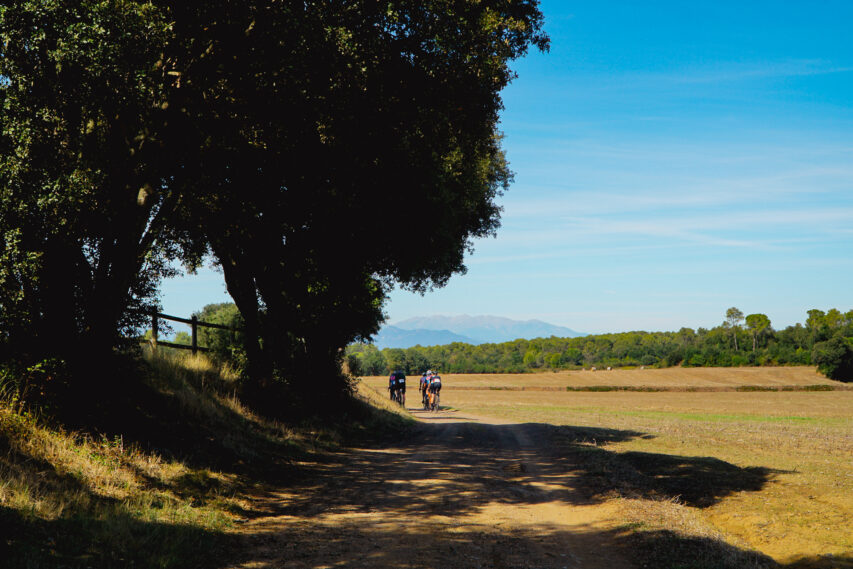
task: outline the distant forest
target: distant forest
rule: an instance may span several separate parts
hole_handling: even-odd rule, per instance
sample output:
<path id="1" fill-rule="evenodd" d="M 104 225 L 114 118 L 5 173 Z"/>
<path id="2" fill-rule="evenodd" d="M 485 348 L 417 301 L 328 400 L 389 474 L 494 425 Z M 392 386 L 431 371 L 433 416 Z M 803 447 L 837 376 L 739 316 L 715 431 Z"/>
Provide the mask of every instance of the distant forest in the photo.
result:
<path id="1" fill-rule="evenodd" d="M 795 365 L 816 365 L 827 377 L 845 381 L 853 381 L 853 310 L 843 313 L 837 309 L 808 311 L 806 322 L 775 331 L 765 314 L 745 315 L 735 307 L 726 310 L 726 319 L 722 324 L 710 329 L 682 328 L 675 332 L 649 332 L 641 331 L 562 338 L 554 337 L 476 345 L 457 343 L 440 346 L 378 349 L 373 344 L 357 343 L 347 347 L 347 360 L 351 372 L 357 375 L 383 375 L 399 369 L 411 374 L 433 369 L 446 373 L 518 373 L 553 370 L 570 370 L 594 367 L 669 367 Z"/>

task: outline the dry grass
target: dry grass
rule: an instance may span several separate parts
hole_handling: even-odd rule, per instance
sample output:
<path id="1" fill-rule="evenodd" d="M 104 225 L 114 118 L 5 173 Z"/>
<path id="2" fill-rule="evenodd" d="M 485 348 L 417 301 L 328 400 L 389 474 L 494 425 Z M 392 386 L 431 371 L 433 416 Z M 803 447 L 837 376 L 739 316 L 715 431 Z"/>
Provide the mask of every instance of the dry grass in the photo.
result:
<path id="1" fill-rule="evenodd" d="M 695 544 L 697 557 L 713 552 L 718 559 L 697 560 L 691 567 L 760 567 L 777 562 L 799 567 L 848 567 L 853 553 L 853 459 L 853 391 L 810 392 L 804 391 L 754 392 L 586 392 L 506 391 L 489 389 L 526 381 L 545 386 L 566 383 L 566 374 L 537 374 L 529 376 L 447 376 L 444 402 L 462 412 L 521 422 L 534 422 L 577 427 L 595 427 L 643 434 L 598 445 L 617 456 L 657 457 L 662 461 L 692 457 L 751 471 L 757 470 L 768 473 L 760 488 L 734 491 L 709 504 L 689 505 L 678 500 L 653 499 L 628 495 L 620 498 L 628 526 L 634 528 L 641 546 L 645 535 L 665 551 L 668 535 L 679 535 L 679 543 Z M 606 384 L 634 384 L 663 385 L 677 389 L 684 386 L 808 385 L 822 382 L 810 368 L 699 369 L 643 370 L 574 373 L 567 376 L 590 381 L 607 375 Z M 666 551 L 648 554 L 655 566 L 667 566 Z M 385 378 L 369 379 L 368 383 L 384 386 Z"/>
<path id="2" fill-rule="evenodd" d="M 228 530 L 251 509 L 244 490 L 252 481 L 234 469 L 221 469 L 199 452 L 184 456 L 181 450 L 161 452 L 118 435 L 111 437 L 84 432 L 71 432 L 47 424 L 13 404 L 0 402 L 0 528 L 3 534 L 0 550 L 3 567 L 98 567 L 105 566 L 170 567 L 197 566 L 201 559 L 213 559 L 229 546 Z M 220 448 L 240 449 L 244 456 L 260 455 L 272 443 L 283 449 L 299 443 L 298 437 L 286 427 L 262 420 L 248 412 L 233 395 L 234 371 L 218 367 L 200 356 L 149 357 L 151 389 L 169 408 L 144 410 L 148 413 L 170 413 L 179 409 L 185 432 L 201 424 Z M 189 435 L 175 431 L 174 436 Z"/>
<path id="3" fill-rule="evenodd" d="M 554 392 L 532 391 L 454 390 L 448 388 L 446 399 L 448 405 L 462 405 L 466 408 L 477 407 L 495 408 L 503 416 L 509 416 L 514 419 L 534 418 L 549 422 L 571 420 L 578 414 L 600 421 L 636 420 L 643 417 L 653 420 L 673 418 L 706 422 L 772 422 L 814 424 L 849 424 L 851 415 L 850 406 L 853 401 L 853 392 L 680 392 L 676 391 L 654 392 Z"/>
<path id="4" fill-rule="evenodd" d="M 3 569 L 46 567 L 105 567 L 168 568 L 216 566 L 231 549 L 240 545 L 234 529 L 256 513 L 252 496 L 299 476 L 297 462 L 316 460 L 317 453 L 336 448 L 337 442 L 366 433 L 398 432 L 413 422 L 411 417 L 369 387 L 359 386 L 358 401 L 337 423 L 328 421 L 290 426 L 255 415 L 236 397 L 238 376 L 232 369 L 214 364 L 204 356 L 162 351 L 145 355 L 145 379 L 120 377 L 134 395 L 116 402 L 120 409 L 105 419 L 104 430 L 71 431 L 28 412 L 15 397 L 15 385 L 0 385 L 0 439 L 0 564 Z"/>
<path id="5" fill-rule="evenodd" d="M 634 499 L 629 498 L 621 500 L 622 511 L 626 521 L 624 528 L 634 532 L 629 540 L 635 556 L 644 559 L 643 567 L 683 567 L 686 560 L 692 569 L 720 569 L 724 568 L 741 569 L 776 569 L 776 563 L 768 557 L 752 550 L 749 545 L 736 537 L 722 532 L 677 499 L 662 500 Z"/>

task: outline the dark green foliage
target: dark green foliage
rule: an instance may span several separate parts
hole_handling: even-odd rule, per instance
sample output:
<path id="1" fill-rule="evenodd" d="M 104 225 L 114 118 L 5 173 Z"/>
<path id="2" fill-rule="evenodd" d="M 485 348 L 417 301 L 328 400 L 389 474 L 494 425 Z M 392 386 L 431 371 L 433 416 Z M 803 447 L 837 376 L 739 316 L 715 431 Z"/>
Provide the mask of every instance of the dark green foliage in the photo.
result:
<path id="1" fill-rule="evenodd" d="M 175 334 L 175 338 L 171 341 L 174 343 L 188 346 L 191 345 L 191 334 L 184 331 L 180 331 Z"/>
<path id="2" fill-rule="evenodd" d="M 181 176 L 185 229 L 198 242 L 208 244 L 223 270 L 228 289 L 246 322 L 250 385 L 262 391 L 271 370 L 295 397 L 327 397 L 330 387 L 318 384 L 315 378 L 332 375 L 340 362 L 339 348 L 377 332 L 387 291 L 396 283 L 419 292 L 444 285 L 453 273 L 464 272 L 463 257 L 475 238 L 494 234 L 500 220 L 496 197 L 507 188 L 511 178 L 497 132 L 500 92 L 513 76 L 507 64 L 533 45 L 546 48 L 536 1 L 457 3 L 423 1 L 343 5 L 242 2 L 182 3 L 171 10 L 181 35 L 170 49 L 192 102 L 189 120 L 198 137 L 192 175 Z M 397 219 L 410 210 L 430 221 L 431 231 L 399 231 Z"/>
<path id="3" fill-rule="evenodd" d="M 201 326 L 197 327 L 197 337 L 198 345 L 209 348 L 212 354 L 229 362 L 239 367 L 243 366 L 245 362 L 245 353 L 244 349 L 245 341 L 243 332 L 239 331 L 243 327 L 244 323 L 239 311 L 234 303 L 207 304 L 201 311 L 193 314 L 199 321 L 228 327 L 232 330 L 226 330 Z"/>
<path id="4" fill-rule="evenodd" d="M 391 372 L 384 354 L 371 344 L 353 344 L 347 348 L 347 353 L 358 360 L 359 375 L 379 375 Z M 406 366 L 406 373 L 414 373 L 410 367 Z M 417 350 L 417 348 L 412 348 L 412 350 Z"/>
<path id="5" fill-rule="evenodd" d="M 829 378 L 847 382 L 853 381 L 853 346 L 851 346 L 851 339 L 840 336 L 835 336 L 829 340 L 815 344 L 812 357 L 813 363 L 817 365 L 820 372 L 825 374 Z"/>
<path id="6" fill-rule="evenodd" d="M 0 240 L 3 244 L 0 262 L 0 340 L 8 356 L 29 365 L 47 357 L 99 359 L 143 322 L 134 309 L 153 308 L 158 278 L 171 272 L 166 260 L 177 253 L 174 241 L 169 238 L 168 219 L 174 208 L 174 197 L 161 182 L 166 172 L 163 160 L 167 152 L 162 135 L 169 114 L 163 107 L 170 86 L 158 64 L 169 33 L 168 17 L 151 3 L 94 1 L 76 2 L 6 2 L 0 9 L 0 132 Z"/>
<path id="7" fill-rule="evenodd" d="M 444 285 L 453 274 L 465 272 L 464 255 L 476 238 L 494 234 L 500 223 L 497 199 L 512 179 L 497 130 L 502 90 L 514 76 L 508 64 L 533 46 L 548 49 L 537 0 L 494 0 L 448 4 L 442 0 L 347 3 L 214 0 L 207 2 L 89 0 L 75 3 L 26 1 L 0 5 L 0 267 L 0 356 L 19 358 L 25 367 L 51 356 L 92 359 L 91 351 L 108 354 L 146 323 L 141 311 L 156 308 L 156 286 L 177 259 L 195 267 L 206 254 L 216 259 L 243 320 L 247 392 L 269 401 L 263 393 L 269 385 L 312 404 L 346 392 L 348 384 L 338 371 L 344 345 L 377 332 L 387 292 L 396 284 L 421 292 Z M 389 225 L 411 210 L 430 222 L 431 231 L 389 231 Z M 234 340 L 218 334 L 207 339 L 223 349 Z"/>
<path id="8" fill-rule="evenodd" d="M 408 373 L 418 373 L 428 368 L 447 373 L 512 373 L 597 367 L 665 367 L 681 365 L 685 367 L 775 365 L 818 365 L 821 372 L 833 379 L 850 381 L 853 362 L 853 350 L 850 346 L 853 335 L 853 310 L 846 313 L 833 309 L 825 314 L 821 311 L 809 311 L 808 328 L 798 324 L 775 332 L 764 315 L 751 315 L 747 318 L 749 330 L 743 330 L 727 322 L 710 330 L 682 328 L 677 332 L 631 332 L 571 338 L 543 338 L 492 344 L 471 345 L 460 343 L 438 346 L 377 350 L 375 346 L 367 344 L 353 344 L 346 352 L 358 358 L 363 375 L 378 375 L 389 373 L 392 367 L 403 369 Z M 740 338 L 738 351 L 734 349 L 734 334 Z M 828 315 L 835 315 L 830 326 L 823 319 Z M 830 336 L 830 341 L 813 341 Z"/>

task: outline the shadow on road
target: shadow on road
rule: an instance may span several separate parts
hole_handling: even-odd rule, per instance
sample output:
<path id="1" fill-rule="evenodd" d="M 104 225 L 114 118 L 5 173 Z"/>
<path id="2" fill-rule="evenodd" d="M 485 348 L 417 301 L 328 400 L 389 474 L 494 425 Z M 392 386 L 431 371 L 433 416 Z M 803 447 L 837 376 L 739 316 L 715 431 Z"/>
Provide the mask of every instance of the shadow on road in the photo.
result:
<path id="1" fill-rule="evenodd" d="M 669 556 L 654 566 L 713 567 L 778 567 L 770 558 L 714 541 L 686 539 L 667 532 L 614 531 L 580 524 L 567 531 L 566 526 L 533 519 L 526 525 L 509 530 L 483 522 L 465 523 L 496 505 L 523 508 L 551 504 L 591 506 L 616 496 L 662 500 L 675 499 L 694 507 L 707 507 L 736 492 L 761 490 L 775 471 L 763 467 L 744 468 L 713 458 L 644 453 L 618 453 L 601 446 L 651 435 L 634 431 L 581 427 L 562 427 L 537 423 L 497 425 L 464 422 L 433 415 L 413 433 L 397 441 L 378 443 L 329 455 L 308 468 L 310 474 L 267 505 L 257 526 L 247 527 L 244 563 L 256 567 L 393 567 L 598 567 L 581 558 L 597 555 L 590 544 L 621 551 L 621 556 L 654 559 L 660 550 Z M 440 520 L 441 528 L 427 540 L 428 520 Z M 688 559 L 706 559 L 706 564 L 687 563 Z M 806 559 L 796 569 L 812 567 Z"/>
<path id="2" fill-rule="evenodd" d="M 254 534 L 248 541 L 257 555 L 244 557 L 241 562 L 255 569 L 340 567 L 353 568 L 377 567 L 518 569 L 543 568 L 637 567 L 700 569 L 849 569 L 853 566 L 853 556 L 808 557 L 781 564 L 760 553 L 743 549 L 712 539 L 683 537 L 667 531 L 631 533 L 619 530 L 605 531 L 590 529 L 567 531 L 561 527 L 542 525 L 531 531 L 494 532 L 487 529 L 446 532 L 438 542 L 424 540 L 418 531 L 406 527 L 389 529 L 381 524 L 317 524 L 307 528 L 298 528 L 281 532 Z M 591 565 L 590 558 L 606 559 L 612 553 L 618 553 L 628 565 L 615 565 L 609 560 Z M 598 550 L 588 551 L 589 544 L 594 544 Z"/>
<path id="3" fill-rule="evenodd" d="M 458 422 L 423 424 L 414 435 L 393 443 L 342 452 L 317 465 L 318 473 L 334 472 L 337 476 L 326 481 L 333 488 L 346 489 L 326 497 L 319 505 L 309 491 L 283 504 L 280 513 L 287 514 L 328 507 L 386 510 L 398 514 L 418 515 L 435 511 L 435 502 L 423 499 L 426 487 L 439 485 L 443 496 L 441 508 L 450 515 L 464 514 L 484 504 L 496 501 L 520 505 L 559 501 L 577 505 L 596 503 L 617 494 L 626 496 L 666 500 L 678 498 L 681 502 L 694 507 L 706 507 L 735 492 L 761 490 L 775 470 L 761 467 L 742 468 L 712 457 L 691 457 L 637 452 L 617 453 L 601 446 L 649 435 L 637 432 L 585 427 L 561 427 L 538 423 L 498 425 Z M 317 477 L 307 476 L 313 485 Z"/>

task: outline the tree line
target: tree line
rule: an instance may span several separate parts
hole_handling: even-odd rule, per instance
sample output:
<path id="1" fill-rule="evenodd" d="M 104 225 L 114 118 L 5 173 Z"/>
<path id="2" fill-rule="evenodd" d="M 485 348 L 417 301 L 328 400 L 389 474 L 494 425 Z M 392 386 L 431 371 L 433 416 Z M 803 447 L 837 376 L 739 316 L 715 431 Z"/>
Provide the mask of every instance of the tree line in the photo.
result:
<path id="1" fill-rule="evenodd" d="M 510 63 L 531 48 L 548 49 L 537 0 L 325 2 L 89 0 L 81 2 L 16 2 L 0 5 L 0 292 L 0 366 L 19 376 L 49 366 L 73 378 L 76 393 L 92 386 L 102 395 L 118 388 L 108 367 L 114 355 L 128 353 L 151 312 L 159 309 L 159 281 L 209 261 L 219 267 L 243 323 L 244 393 L 261 402 L 274 401 L 270 390 L 286 387 L 289 401 L 317 402 L 348 390 L 347 380 L 338 373 L 342 348 L 377 331 L 388 292 L 395 286 L 423 292 L 444 285 L 452 275 L 465 271 L 464 256 L 477 238 L 494 234 L 500 222 L 497 198 L 512 182 L 498 128 L 502 89 L 514 78 Z M 431 220 L 432 232 L 399 232 L 389 240 L 386 226 L 412 210 Z"/>
<path id="2" fill-rule="evenodd" d="M 476 345 L 457 343 L 440 346 L 378 349 L 370 343 L 354 343 L 347 348 L 348 364 L 353 371 L 362 375 L 382 375 L 398 369 L 417 374 L 429 368 L 448 373 L 516 373 L 567 370 L 595 367 L 673 366 L 708 367 L 780 365 L 816 365 L 828 378 L 853 381 L 853 310 L 844 313 L 834 308 L 827 311 L 809 310 L 805 321 L 776 331 L 765 314 L 745 315 L 734 306 L 726 311 L 726 320 L 714 328 L 684 328 L 670 332 L 652 332 L 640 331 L 595 335 L 573 338 L 554 337 Z"/>

